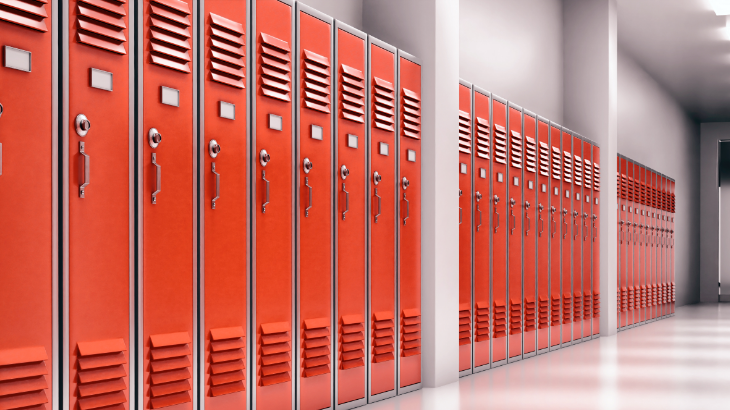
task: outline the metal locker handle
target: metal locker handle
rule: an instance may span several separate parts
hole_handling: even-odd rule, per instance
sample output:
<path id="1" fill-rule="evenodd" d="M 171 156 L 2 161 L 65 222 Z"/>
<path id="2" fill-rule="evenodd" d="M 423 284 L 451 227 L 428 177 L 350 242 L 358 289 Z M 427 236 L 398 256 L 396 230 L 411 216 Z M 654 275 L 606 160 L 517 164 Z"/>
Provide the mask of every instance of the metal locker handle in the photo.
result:
<path id="1" fill-rule="evenodd" d="M 624 243 L 623 242 L 623 227 L 624 221 L 619 221 L 620 227 L 620 231 L 619 236 L 620 244 Z"/>
<path id="2" fill-rule="evenodd" d="M 346 218 L 346 214 L 349 210 L 349 193 L 350 192 L 346 191 L 345 184 L 343 181 L 342 185 L 342 189 L 343 191 L 346 195 L 346 208 L 344 212 L 342 214 L 342 219 L 345 220 Z"/>
<path id="3" fill-rule="evenodd" d="M 463 221 L 463 212 L 462 207 L 459 207 L 459 225 L 461 225 Z M 463 190 L 459 189 L 459 199 L 462 195 L 462 191 Z"/>
<path id="4" fill-rule="evenodd" d="M 556 208 L 553 206 L 552 205 L 550 209 L 551 217 L 551 238 L 554 238 L 554 236 L 557 231 L 556 226 L 557 228 L 557 224 L 555 219 L 554 218 L 554 213 L 556 212 Z"/>
<path id="5" fill-rule="evenodd" d="M 477 212 L 479 212 L 479 223 L 476 228 L 477 231 L 479 231 L 482 224 L 482 213 L 479 206 L 479 201 L 481 200 L 482 196 L 480 192 L 478 190 L 475 194 L 475 196 L 477 204 Z"/>
<path id="6" fill-rule="evenodd" d="M 577 230 L 578 225 L 577 223 L 577 219 L 576 219 L 579 214 L 577 211 L 573 211 L 573 216 L 574 220 L 573 227 L 573 232 L 574 240 L 577 239 L 578 233 L 578 228 Z"/>
<path id="7" fill-rule="evenodd" d="M 265 170 L 262 170 L 262 178 L 266 183 L 266 197 L 265 201 L 262 205 L 262 213 L 264 213 L 265 215 L 267 205 L 270 204 L 270 181 L 266 179 L 265 174 Z"/>
<path id="8" fill-rule="evenodd" d="M 497 195 L 494 195 L 494 205 L 495 203 L 494 209 L 494 213 L 497 217 L 496 222 L 494 229 L 495 234 L 500 226 L 500 215 L 499 213 L 496 205 L 499 203 L 500 199 Z"/>
<path id="9" fill-rule="evenodd" d="M 305 177 L 305 187 L 307 187 L 309 191 L 309 196 L 308 205 L 306 209 L 305 210 L 305 217 L 308 217 L 309 211 L 312 207 L 312 188 L 308 183 L 308 177 Z"/>
<path id="10" fill-rule="evenodd" d="M 597 217 L 594 213 L 592 217 L 593 221 L 592 225 L 593 231 L 593 235 L 592 239 L 595 243 L 597 229 L 596 228 L 595 222 L 597 219 Z"/>
<path id="11" fill-rule="evenodd" d="M 79 148 L 80 154 L 84 156 L 83 166 L 84 168 L 83 177 L 83 181 L 79 189 L 79 194 L 80 198 L 85 198 L 85 189 L 90 183 L 90 156 L 85 153 L 85 142 L 79 142 Z"/>
<path id="12" fill-rule="evenodd" d="M 157 164 L 156 159 L 156 153 L 152 153 L 152 164 L 155 165 L 156 169 L 156 189 L 157 190 L 152 193 L 152 204 L 156 204 L 157 199 L 157 195 L 161 192 L 161 165 Z"/>
<path id="13" fill-rule="evenodd" d="M 510 222 L 511 226 L 510 231 L 510 235 L 513 235 L 514 229 L 516 229 L 516 220 L 515 216 L 513 212 L 513 206 L 514 206 L 516 202 L 512 197 L 510 200 Z"/>
<path id="14" fill-rule="evenodd" d="M 406 197 L 406 193 L 404 191 L 403 195 L 403 199 L 406 201 L 407 209 L 406 216 L 403 221 L 405 227 L 407 219 L 409 219 L 409 202 Z"/>
<path id="15" fill-rule="evenodd" d="M 538 218 L 539 222 L 539 229 L 538 233 L 539 237 L 541 237 L 544 230 L 544 221 L 542 218 L 542 212 L 544 208 L 542 204 L 539 204 L 538 208 L 539 210 Z"/>
<path id="16" fill-rule="evenodd" d="M 220 174 L 216 172 L 216 166 L 215 162 L 212 162 L 212 173 L 215 174 L 216 178 L 216 195 L 212 200 L 212 209 L 216 209 L 216 202 L 220 197 Z"/>
<path id="17" fill-rule="evenodd" d="M 382 199 L 378 194 L 378 188 L 375 188 L 375 197 L 377 198 L 378 202 L 378 211 L 376 215 L 375 216 L 375 223 L 379 222 L 378 221 L 378 218 L 381 214 L 382 209 L 381 208 L 381 203 Z"/>
<path id="18" fill-rule="evenodd" d="M 584 220 L 583 229 L 583 238 L 584 242 L 586 240 L 588 236 L 588 232 L 587 219 L 588 215 L 587 213 L 583 213 L 583 222 Z"/>
<path id="19" fill-rule="evenodd" d="M 529 213 L 527 211 L 530 207 L 530 203 L 527 201 L 525 201 L 525 207 L 526 211 L 525 212 L 525 216 L 527 223 L 527 228 L 525 232 L 525 236 L 529 236 L 529 232 L 531 229 L 531 221 L 529 217 Z"/>
<path id="20" fill-rule="evenodd" d="M 563 230 L 563 238 L 564 240 L 567 234 L 567 228 L 568 224 L 565 218 L 568 212 L 564 207 L 562 211 L 563 215 L 562 219 L 563 223 L 564 228 L 565 227 Z"/>

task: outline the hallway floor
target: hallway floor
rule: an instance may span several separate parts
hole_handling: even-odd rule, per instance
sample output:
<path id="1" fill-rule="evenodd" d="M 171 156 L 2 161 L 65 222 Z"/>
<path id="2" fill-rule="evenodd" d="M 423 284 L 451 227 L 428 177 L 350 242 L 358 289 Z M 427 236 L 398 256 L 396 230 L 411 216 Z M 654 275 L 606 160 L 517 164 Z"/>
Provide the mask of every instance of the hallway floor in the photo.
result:
<path id="1" fill-rule="evenodd" d="M 674 317 L 638 327 L 618 334 L 614 337 L 605 337 L 462 378 L 456 383 L 434 389 L 425 389 L 364 407 L 365 410 L 457 409 L 536 410 L 639 409 L 643 410 L 704 409 L 730 409 L 730 304 L 702 304 L 678 308 Z"/>

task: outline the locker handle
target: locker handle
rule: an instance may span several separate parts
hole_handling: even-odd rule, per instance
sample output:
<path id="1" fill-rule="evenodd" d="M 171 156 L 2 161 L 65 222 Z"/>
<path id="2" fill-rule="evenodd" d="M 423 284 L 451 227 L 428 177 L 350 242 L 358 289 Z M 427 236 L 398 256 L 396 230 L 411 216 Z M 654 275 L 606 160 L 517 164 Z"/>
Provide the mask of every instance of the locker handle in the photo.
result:
<path id="1" fill-rule="evenodd" d="M 376 215 L 375 216 L 375 223 L 379 222 L 378 221 L 378 218 L 381 214 L 381 203 L 382 199 L 378 194 L 378 188 L 375 188 L 375 197 L 377 198 L 378 204 L 378 211 Z"/>
<path id="2" fill-rule="evenodd" d="M 152 153 L 152 164 L 155 165 L 156 169 L 156 189 L 152 194 L 152 204 L 156 204 L 157 200 L 157 196 L 161 191 L 161 165 L 159 165 L 156 161 L 156 153 Z"/>
<path id="3" fill-rule="evenodd" d="M 557 230 L 556 227 L 556 222 L 554 218 L 554 213 L 556 212 L 556 208 L 553 206 L 550 207 L 551 219 L 551 237 L 554 238 L 554 236 Z"/>
<path id="4" fill-rule="evenodd" d="M 584 241 L 587 239 L 588 235 L 587 236 L 588 232 L 587 219 L 588 215 L 587 213 L 583 213 L 583 222 L 584 220 L 583 227 L 583 239 Z"/>
<path id="5" fill-rule="evenodd" d="M 79 194 L 80 198 L 85 198 L 85 189 L 90 183 L 90 157 L 85 151 L 85 142 L 79 142 L 79 148 L 80 154 L 84 156 L 84 160 L 82 164 L 84 168 L 82 185 L 81 183 L 79 190 Z"/>
<path id="6" fill-rule="evenodd" d="M 624 221 L 619 221 L 620 227 L 619 237 L 620 243 L 621 245 L 623 242 L 623 227 Z"/>
<path id="7" fill-rule="evenodd" d="M 595 243 L 597 229 L 596 228 L 595 222 L 597 219 L 597 217 L 594 213 L 592 216 L 593 221 L 592 225 L 593 231 L 593 236 L 592 238 Z"/>
<path id="8" fill-rule="evenodd" d="M 516 202 L 512 197 L 510 200 L 510 212 L 511 222 L 510 220 L 511 226 L 511 230 L 510 235 L 512 235 L 516 226 L 516 220 L 515 216 L 513 212 L 513 206 L 514 206 Z"/>
<path id="9" fill-rule="evenodd" d="M 346 214 L 349 210 L 349 193 L 346 189 L 344 181 L 342 184 L 342 189 L 343 191 L 346 195 L 346 208 L 344 212 L 342 214 L 342 219 L 345 220 L 346 218 Z"/>
<path id="10" fill-rule="evenodd" d="M 459 207 L 459 225 L 461 225 L 463 221 L 462 215 L 463 217 L 463 211 L 462 207 Z M 459 189 L 459 198 L 461 197 L 463 193 L 461 189 Z"/>
<path id="11" fill-rule="evenodd" d="M 216 209 L 216 202 L 220 197 L 220 174 L 216 172 L 216 166 L 215 162 L 212 162 L 212 172 L 216 177 L 216 195 L 212 200 L 212 209 Z"/>
<path id="12" fill-rule="evenodd" d="M 563 213 L 562 220 L 563 224 L 561 224 L 565 227 L 563 230 L 563 238 L 564 240 L 567 234 L 567 230 L 568 224 L 565 218 L 568 212 L 567 209 L 563 208 L 562 213 Z"/>
<path id="13" fill-rule="evenodd" d="M 538 233 L 539 237 L 541 237 L 544 229 L 544 222 L 542 218 L 542 212 L 544 208 L 542 204 L 539 204 L 538 208 L 539 210 L 538 218 L 539 222 L 539 229 Z"/>
<path id="14" fill-rule="evenodd" d="M 637 238 L 636 231 L 637 223 L 634 222 L 633 225 L 633 235 L 634 245 L 636 245 Z"/>
<path id="15" fill-rule="evenodd" d="M 494 213 L 496 216 L 496 221 L 494 229 L 494 232 L 497 233 L 498 229 L 500 226 L 500 215 L 499 213 L 496 205 L 499 203 L 500 199 L 497 195 L 494 195 L 494 205 L 495 203 L 494 209 Z"/>
<path id="16" fill-rule="evenodd" d="M 530 204 L 528 201 L 525 201 L 525 216 L 527 224 L 527 228 L 525 232 L 525 236 L 529 236 L 529 232 L 531 229 L 531 220 L 530 220 L 528 211 L 531 205 Z"/>
<path id="17" fill-rule="evenodd" d="M 305 217 L 308 217 L 309 211 L 312 207 L 312 188 L 308 183 L 308 177 L 305 177 L 305 187 L 307 187 L 309 192 L 308 205 L 306 209 L 305 210 Z"/>
<path id="18" fill-rule="evenodd" d="M 403 199 L 406 201 L 407 209 L 406 216 L 403 221 L 405 227 L 407 219 L 409 219 L 409 202 L 406 197 L 406 193 L 404 191 L 403 195 Z"/>
<path id="19" fill-rule="evenodd" d="M 482 195 L 478 190 L 475 195 L 476 200 L 477 204 L 477 212 L 479 212 L 479 223 L 476 228 L 477 231 L 479 231 L 482 224 L 482 213 L 479 206 L 479 201 L 481 200 L 482 196 Z"/>
<path id="20" fill-rule="evenodd" d="M 265 170 L 262 170 L 262 178 L 266 183 L 266 197 L 265 201 L 262 206 L 262 213 L 264 213 L 265 215 L 267 205 L 270 204 L 270 181 L 266 179 L 265 174 Z"/>
<path id="21" fill-rule="evenodd" d="M 578 233 L 578 231 L 577 226 L 578 228 L 577 220 L 577 216 L 580 214 L 576 211 L 573 211 L 573 217 L 574 221 L 573 226 L 573 232 L 574 240 L 577 239 Z"/>

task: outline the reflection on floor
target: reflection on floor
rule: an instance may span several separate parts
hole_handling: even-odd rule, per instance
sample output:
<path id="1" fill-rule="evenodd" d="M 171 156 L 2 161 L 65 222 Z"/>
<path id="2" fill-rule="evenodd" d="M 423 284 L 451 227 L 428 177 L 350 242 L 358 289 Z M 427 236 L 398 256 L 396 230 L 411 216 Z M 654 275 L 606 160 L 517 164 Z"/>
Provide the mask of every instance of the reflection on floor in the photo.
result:
<path id="1" fill-rule="evenodd" d="M 605 337 L 462 378 L 456 383 L 434 389 L 426 389 L 366 406 L 365 410 L 456 409 L 532 410 L 613 409 L 662 410 L 685 409 L 730 409 L 730 304 L 704 304 L 679 307 L 674 317 L 622 332 L 614 337 Z"/>

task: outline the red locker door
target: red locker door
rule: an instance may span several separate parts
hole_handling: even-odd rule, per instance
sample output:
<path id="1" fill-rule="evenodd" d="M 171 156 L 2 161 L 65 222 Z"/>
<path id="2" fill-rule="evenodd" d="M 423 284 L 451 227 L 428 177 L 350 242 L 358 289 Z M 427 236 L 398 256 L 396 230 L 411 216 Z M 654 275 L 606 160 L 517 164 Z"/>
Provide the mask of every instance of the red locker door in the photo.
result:
<path id="1" fill-rule="evenodd" d="M 508 108 L 509 163 L 507 171 L 507 190 L 508 206 L 506 219 L 508 234 L 508 259 L 507 263 L 508 275 L 507 285 L 508 289 L 509 332 L 508 341 L 508 359 L 514 359 L 518 360 L 522 358 L 522 315 L 523 311 L 522 290 L 522 217 L 523 205 L 522 196 L 523 140 L 522 108 L 509 103 Z"/>
<path id="2" fill-rule="evenodd" d="M 619 244 L 618 291 L 620 295 L 619 302 L 620 309 L 617 309 L 619 313 L 619 319 L 618 324 L 619 328 L 624 328 L 628 323 L 628 296 L 627 273 L 627 246 L 626 244 L 628 235 L 627 212 L 628 182 L 626 174 L 627 170 L 627 162 L 625 158 L 619 156 L 618 160 L 619 184 L 619 192 L 620 196 L 619 205 Z"/>
<path id="3" fill-rule="evenodd" d="M 64 282 L 68 284 L 64 291 L 65 313 L 64 346 L 68 360 L 63 376 L 68 382 L 68 390 L 63 394 L 65 405 L 72 409 L 129 403 L 129 362 L 134 353 L 130 348 L 130 319 L 132 259 L 130 210 L 134 207 L 131 190 L 133 155 L 129 85 L 134 43 L 128 16 L 134 16 L 134 4 L 121 4 L 111 1 L 101 1 L 92 5 L 74 0 L 64 3 L 64 48 L 69 52 L 63 71 L 68 86 L 67 109 L 64 123 L 64 213 L 69 223 L 65 231 Z M 103 366 L 115 365 L 104 377 L 93 377 Z M 106 14 L 100 14 L 93 6 L 105 8 Z M 101 29 L 99 23 L 110 25 L 108 29 Z M 105 386 L 101 395 L 95 386 Z"/>
<path id="4" fill-rule="evenodd" d="M 582 251 L 583 255 L 582 270 L 583 310 L 582 337 L 586 339 L 590 338 L 592 334 L 591 327 L 592 323 L 591 318 L 593 299 L 592 291 L 593 287 L 591 273 L 592 268 L 591 239 L 592 231 L 591 226 L 592 204 L 593 194 L 592 196 L 593 176 L 592 156 L 593 144 L 587 141 L 583 141 L 583 170 L 584 174 L 583 193 L 582 230 Z"/>
<path id="5" fill-rule="evenodd" d="M 580 341 L 582 337 L 582 320 L 583 308 L 582 304 L 583 300 L 582 287 L 582 219 L 583 207 L 582 203 L 583 187 L 583 141 L 576 135 L 574 135 L 573 142 L 573 187 L 572 198 L 573 208 L 571 221 L 572 257 L 573 321 L 573 332 L 572 339 L 576 341 Z"/>
<path id="6" fill-rule="evenodd" d="M 537 128 L 536 116 L 531 113 L 525 112 L 524 119 L 524 147 L 523 218 L 523 255 L 524 261 L 523 284 L 524 320 L 523 353 L 526 357 L 536 355 L 537 319 L 537 305 L 536 256 L 537 224 L 537 212 L 536 197 L 537 187 L 536 183 L 537 173 Z"/>
<path id="7" fill-rule="evenodd" d="M 633 252 L 634 248 L 633 243 L 634 232 L 633 221 L 633 210 L 635 205 L 634 200 L 634 163 L 630 160 L 626 160 L 626 183 L 627 191 L 626 202 L 627 208 L 625 211 L 626 218 L 624 227 L 625 233 L 626 267 L 626 280 L 625 285 L 627 289 L 627 309 L 626 326 L 633 326 L 634 304 L 633 257 Z"/>
<path id="8" fill-rule="evenodd" d="M 471 374 L 472 362 L 472 345 L 471 341 L 472 329 L 471 301 L 472 297 L 472 192 L 472 116 L 471 84 L 459 80 L 459 120 L 458 124 L 459 144 L 459 280 L 459 365 L 460 375 Z"/>
<path id="9" fill-rule="evenodd" d="M 248 322 L 248 220 L 248 149 L 246 80 L 250 77 L 246 72 L 247 16 L 246 2 L 231 3 L 225 0 L 204 0 L 202 21 L 203 27 L 199 34 L 201 43 L 204 47 L 203 57 L 204 69 L 199 73 L 202 89 L 202 127 L 199 138 L 201 161 L 200 175 L 202 192 L 199 205 L 202 209 L 203 221 L 201 276 L 204 289 L 201 296 L 200 337 L 204 342 L 199 371 L 203 386 L 204 402 L 207 409 L 247 408 L 248 377 L 245 370 L 251 368 L 247 353 L 250 339 L 247 334 Z"/>
<path id="10" fill-rule="evenodd" d="M 631 245 L 633 249 L 632 274 L 632 284 L 634 291 L 632 301 L 634 311 L 633 318 L 634 324 L 640 323 L 642 315 L 641 302 L 641 268 L 640 264 L 641 260 L 641 230 L 640 226 L 641 222 L 641 215 L 640 211 L 641 205 L 641 166 L 637 163 L 633 163 L 633 185 L 632 230 L 632 241 Z"/>
<path id="11" fill-rule="evenodd" d="M 492 96 L 492 122 L 494 129 L 494 143 L 492 173 L 492 214 L 492 296 L 493 314 L 492 365 L 500 365 L 507 357 L 507 311 L 506 307 L 507 291 L 507 258 L 508 208 L 506 175 L 507 167 L 507 102 L 498 97 Z"/>
<path id="12" fill-rule="evenodd" d="M 57 44 L 55 21 L 60 2 L 51 0 L 47 2 L 3 2 L 0 11 L 0 44 L 3 61 L 0 70 L 0 218 L 0 268 L 2 279 L 0 290 L 0 322 L 0 364 L 4 372 L 0 384 L 0 408 L 14 408 L 34 406 L 38 409 L 58 408 L 55 389 L 58 384 L 57 293 L 58 258 L 57 177 L 58 158 L 56 81 L 58 63 L 52 53 Z M 34 377 L 26 384 L 20 377 Z M 6 396 L 8 389 L 16 394 Z"/>
<path id="13" fill-rule="evenodd" d="M 562 158 L 561 145 L 562 139 L 561 126 L 551 123 L 549 139 L 550 143 L 551 175 L 549 190 L 550 203 L 549 212 L 549 235 L 550 249 L 549 253 L 550 297 L 550 346 L 559 348 L 562 339 L 561 334 L 562 301 L 561 290 L 561 227 L 563 216 L 561 204 L 562 194 Z"/>
<path id="14" fill-rule="evenodd" d="M 675 231 L 674 233 L 675 225 L 674 221 L 676 210 L 675 187 L 675 182 L 673 179 L 670 184 L 670 235 L 670 255 L 669 259 L 670 269 L 670 299 L 671 304 L 669 313 L 674 314 L 675 310 L 676 288 L 675 290 L 675 267 L 674 263 L 675 257 L 674 245 Z"/>
<path id="15" fill-rule="evenodd" d="M 335 314 L 337 335 L 333 335 L 336 368 L 335 393 L 336 406 L 344 403 L 357 404 L 366 404 L 365 331 L 364 327 L 367 310 L 366 291 L 367 213 L 367 154 L 365 112 L 365 102 L 366 46 L 367 36 L 363 33 L 338 21 L 335 25 L 334 87 L 337 98 L 334 135 L 335 139 L 335 209 L 336 237 Z"/>
<path id="16" fill-rule="evenodd" d="M 649 270 L 649 276 L 647 285 L 649 294 L 648 299 L 650 307 L 649 319 L 652 320 L 656 317 L 656 290 L 655 286 L 656 270 L 656 181 L 656 174 L 652 171 L 650 172 L 649 191 L 649 205 L 648 216 L 650 229 Z"/>
<path id="17" fill-rule="evenodd" d="M 571 132 L 565 129 L 562 133 L 563 166 L 562 193 L 563 201 L 562 205 L 561 226 L 561 263 L 562 267 L 561 272 L 561 287 L 563 300 L 562 321 L 562 339 L 560 343 L 570 345 L 572 338 L 572 306 L 573 302 L 572 275 L 571 267 L 572 263 L 572 234 L 574 229 L 571 225 L 573 206 L 571 198 L 573 174 L 572 143 L 573 137 Z"/>
<path id="18" fill-rule="evenodd" d="M 148 0 L 143 2 L 144 39 L 141 48 L 141 134 L 138 142 L 139 148 L 141 220 L 141 251 L 139 324 L 142 344 L 139 378 L 144 409 L 177 405 L 181 409 L 192 409 L 195 396 L 190 375 L 196 371 L 197 364 L 191 361 L 195 347 L 195 315 L 197 225 L 195 196 L 196 180 L 195 102 L 194 98 L 195 64 L 192 60 L 196 39 L 192 37 L 196 6 L 196 1 Z"/>
<path id="19" fill-rule="evenodd" d="M 474 114 L 476 139 L 474 161 L 474 191 L 475 220 L 474 243 L 473 303 L 472 308 L 476 311 L 475 320 L 474 344 L 473 353 L 474 357 L 473 364 L 475 369 L 484 366 L 488 368 L 490 361 L 490 289 L 491 285 L 490 274 L 490 202 L 489 198 L 491 181 L 490 175 L 490 137 L 491 133 L 490 120 L 490 94 L 486 92 L 475 88 L 473 95 L 474 101 Z"/>
<path id="20" fill-rule="evenodd" d="M 660 212 L 661 216 L 660 221 L 661 226 L 660 233 L 661 236 L 660 241 L 660 249 L 661 253 L 660 257 L 661 267 L 661 272 L 659 281 L 660 285 L 660 316 L 666 316 L 666 287 L 667 265 L 667 249 L 666 242 L 667 234 L 666 209 L 666 199 L 667 185 L 668 181 L 666 176 L 662 175 L 661 180 L 661 203 Z"/>
<path id="21" fill-rule="evenodd" d="M 255 358 L 252 372 L 252 407 L 262 409 L 293 408 L 292 360 L 294 353 L 291 346 L 293 334 L 293 238 L 294 202 L 293 168 L 294 164 L 292 87 L 293 67 L 292 57 L 293 41 L 293 2 L 288 0 L 258 0 L 251 2 L 252 30 L 254 37 L 250 71 L 254 73 L 251 116 L 253 168 L 251 178 L 252 206 L 252 314 Z M 329 333 L 316 330 L 309 334 Z"/>
<path id="22" fill-rule="evenodd" d="M 395 125 L 395 114 L 398 110 L 395 93 L 396 49 L 368 36 L 370 114 L 368 147 L 369 151 L 369 180 L 368 197 L 370 202 L 369 223 L 369 253 L 370 263 L 369 288 L 370 336 L 368 340 L 369 392 L 369 402 L 393 396 L 396 392 L 395 329 L 396 293 L 395 289 L 396 279 L 396 211 L 398 193 L 400 189 L 397 183 Z M 419 332 L 408 337 L 421 337 Z"/>
<path id="23" fill-rule="evenodd" d="M 601 306 L 600 293 L 600 228 L 601 226 L 600 213 L 600 149 L 596 144 L 592 148 L 593 173 L 592 210 L 592 224 L 591 228 L 592 234 L 592 283 L 593 297 L 592 326 L 592 334 L 595 338 L 600 336 L 600 310 Z"/>
<path id="24" fill-rule="evenodd" d="M 537 350 L 542 351 L 549 347 L 549 321 L 550 307 L 549 242 L 551 225 L 550 220 L 550 193 L 549 189 L 550 177 L 550 162 L 549 125 L 546 119 L 540 118 L 538 122 L 537 138 L 539 153 L 539 167 L 536 186 L 537 192 L 537 216 L 535 229 L 537 237 L 537 254 L 536 258 L 537 272 L 538 327 Z"/>
<path id="25" fill-rule="evenodd" d="M 651 206 L 652 202 L 652 173 L 649 169 L 645 169 L 645 204 L 644 208 L 645 212 L 644 220 L 645 242 L 645 264 L 644 269 L 645 303 L 645 320 L 651 320 L 652 316 L 652 301 L 651 274 L 653 266 L 654 265 L 651 259 L 653 243 L 652 212 Z"/>
<path id="26" fill-rule="evenodd" d="M 420 337 L 421 293 L 421 148 L 420 140 L 421 136 L 421 65 L 415 58 L 398 50 L 398 88 L 400 99 L 400 112 L 398 148 L 399 154 L 398 162 L 399 170 L 397 183 L 400 189 L 399 222 L 399 244 L 398 248 L 399 262 L 398 308 L 400 325 L 399 342 L 400 354 L 399 363 L 398 395 L 421 387 L 421 341 Z"/>
<path id="27" fill-rule="evenodd" d="M 319 409 L 331 406 L 332 394 L 332 296 L 333 264 L 332 218 L 333 170 L 332 143 L 331 59 L 333 19 L 297 2 L 297 57 L 298 98 L 296 102 L 297 116 L 297 156 L 295 163 L 297 174 L 297 259 L 298 265 L 297 288 L 297 325 L 300 330 L 297 336 L 298 370 L 297 403 L 301 409 Z M 312 336 L 311 331 L 322 332 Z"/>
<path id="28" fill-rule="evenodd" d="M 639 202 L 637 206 L 639 207 L 638 218 L 638 228 L 637 232 L 639 237 L 639 269 L 638 273 L 639 277 L 639 321 L 643 323 L 646 319 L 646 295 L 647 291 L 646 282 L 646 254 L 647 244 L 646 205 L 646 171 L 643 166 L 639 166 L 639 174 L 638 178 L 639 186 Z"/>

